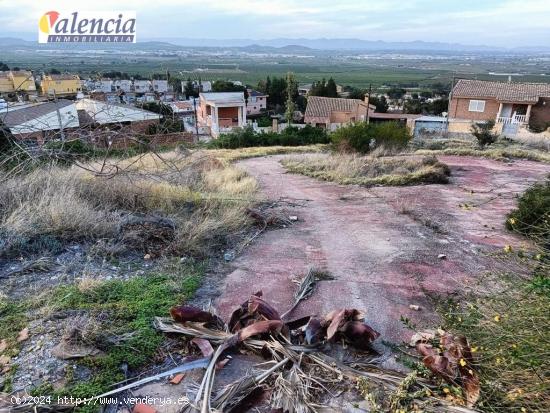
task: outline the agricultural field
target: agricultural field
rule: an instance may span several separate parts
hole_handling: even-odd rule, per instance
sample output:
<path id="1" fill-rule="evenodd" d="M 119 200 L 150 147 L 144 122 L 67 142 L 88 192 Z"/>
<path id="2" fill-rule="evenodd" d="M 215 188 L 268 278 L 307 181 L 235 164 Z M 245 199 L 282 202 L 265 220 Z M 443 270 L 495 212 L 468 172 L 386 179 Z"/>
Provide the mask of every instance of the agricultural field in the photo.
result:
<path id="1" fill-rule="evenodd" d="M 366 89 L 371 83 L 376 89 L 385 85 L 396 85 L 415 88 L 429 87 L 437 82 L 449 86 L 454 77 L 506 80 L 508 74 L 514 74 L 514 79 L 520 81 L 547 82 L 550 78 L 550 65 L 544 56 L 527 59 L 520 55 L 490 54 L 477 53 L 460 54 L 425 52 L 412 53 L 328 51 L 303 48 L 286 50 L 254 48 L 230 48 L 226 49 L 206 48 L 191 48 L 162 44 L 158 45 L 145 43 L 127 51 L 110 49 L 102 50 L 68 50 L 61 48 L 53 50 L 42 48 L 36 50 L 5 48 L 0 44 L 1 57 L 9 66 L 28 68 L 38 71 L 53 69 L 77 73 L 84 77 L 103 72 L 107 66 L 109 71 L 118 71 L 147 77 L 155 73 L 169 73 L 176 77 L 208 80 L 227 79 L 240 81 L 253 85 L 267 76 L 282 76 L 288 72 L 294 72 L 299 83 L 308 83 L 331 77 L 337 80 L 338 84 Z"/>

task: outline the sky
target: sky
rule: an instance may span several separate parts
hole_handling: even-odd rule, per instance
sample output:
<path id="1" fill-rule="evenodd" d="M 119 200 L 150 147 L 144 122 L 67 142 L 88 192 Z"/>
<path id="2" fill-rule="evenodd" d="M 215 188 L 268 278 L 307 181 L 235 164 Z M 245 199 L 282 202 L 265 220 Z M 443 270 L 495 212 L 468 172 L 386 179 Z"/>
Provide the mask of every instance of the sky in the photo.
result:
<path id="1" fill-rule="evenodd" d="M 65 11 L 114 11 L 135 10 L 137 14 L 137 38 L 165 38 L 169 37 L 225 39 L 322 38 L 355 38 L 369 40 L 402 41 L 435 41 L 475 45 L 514 47 L 547 45 L 550 39 L 550 0 L 544 0 L 354 0 L 108 0 L 78 1 L 74 0 L 0 0 L 0 36 L 22 36 L 34 38 L 37 32 L 38 19 L 44 12 L 52 10 Z"/>

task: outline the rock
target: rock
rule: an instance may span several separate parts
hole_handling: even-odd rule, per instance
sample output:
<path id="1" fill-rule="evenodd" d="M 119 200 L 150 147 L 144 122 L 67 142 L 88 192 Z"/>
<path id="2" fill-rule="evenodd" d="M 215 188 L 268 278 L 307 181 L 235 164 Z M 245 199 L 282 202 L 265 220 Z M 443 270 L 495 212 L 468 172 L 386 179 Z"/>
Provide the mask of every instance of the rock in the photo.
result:
<path id="1" fill-rule="evenodd" d="M 6 366 L 10 364 L 11 358 L 8 356 L 0 356 L 0 367 Z"/>
<path id="2" fill-rule="evenodd" d="M 411 310 L 418 311 L 420 310 L 420 306 L 412 304 L 410 304 L 409 307 Z"/>
<path id="3" fill-rule="evenodd" d="M 229 262 L 235 259 L 235 252 L 233 251 L 228 251 L 224 253 L 224 260 L 228 262 Z"/>
<path id="4" fill-rule="evenodd" d="M 27 328 L 25 328 L 19 332 L 17 339 L 18 342 L 21 342 L 27 340 L 29 337 L 29 329 Z"/>
<path id="5" fill-rule="evenodd" d="M 53 348 L 52 347 L 51 354 L 60 359 L 65 360 L 97 355 L 101 352 L 99 350 L 93 347 L 79 345 L 67 343 L 63 341 L 62 342 Z"/>
<path id="6" fill-rule="evenodd" d="M 298 221 L 298 217 L 296 216 L 289 216 L 289 220 L 293 222 L 294 222 Z"/>
<path id="7" fill-rule="evenodd" d="M 6 350 L 7 346 L 7 341 L 6 339 L 2 339 L 4 340 L 0 341 L 0 353 L 1 353 Z"/>
<path id="8" fill-rule="evenodd" d="M 444 254 L 439 254 L 437 258 L 441 260 L 445 259 L 448 257 Z"/>

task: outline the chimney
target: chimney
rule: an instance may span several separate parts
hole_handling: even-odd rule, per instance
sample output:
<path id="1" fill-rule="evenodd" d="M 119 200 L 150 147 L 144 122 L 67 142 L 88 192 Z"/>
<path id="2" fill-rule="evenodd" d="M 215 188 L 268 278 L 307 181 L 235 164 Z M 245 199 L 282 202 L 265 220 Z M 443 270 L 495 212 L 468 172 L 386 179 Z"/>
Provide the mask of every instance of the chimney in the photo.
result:
<path id="1" fill-rule="evenodd" d="M 364 101 L 368 107 L 369 104 L 369 95 L 367 94 L 365 94 Z"/>
<path id="2" fill-rule="evenodd" d="M 508 78 L 508 83 L 511 83 L 512 81 L 512 75 L 509 75 Z"/>

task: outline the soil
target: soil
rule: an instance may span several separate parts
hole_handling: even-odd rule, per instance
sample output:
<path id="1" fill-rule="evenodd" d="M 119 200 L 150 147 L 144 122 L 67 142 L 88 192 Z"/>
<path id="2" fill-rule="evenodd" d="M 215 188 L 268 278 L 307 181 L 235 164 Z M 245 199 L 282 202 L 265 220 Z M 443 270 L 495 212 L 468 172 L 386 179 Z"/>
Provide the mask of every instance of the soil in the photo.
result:
<path id="1" fill-rule="evenodd" d="M 482 272 L 495 268 L 499 263 L 489 255 L 507 245 L 517 248 L 526 246 L 525 240 L 507 232 L 504 226 L 506 214 L 515 207 L 517 195 L 550 172 L 550 165 L 526 161 L 503 162 L 473 157 L 444 156 L 438 158 L 451 167 L 452 175 L 449 184 L 402 187 L 365 187 L 340 185 L 286 172 L 279 162 L 283 155 L 242 160 L 239 165 L 258 179 L 265 198 L 294 200 L 297 204 L 288 206 L 287 213 L 298 217 L 298 221 L 291 226 L 266 232 L 243 253 L 230 263 L 231 268 L 221 288 L 221 294 L 215 302 L 219 314 L 226 319 L 234 308 L 259 289 L 263 289 L 265 298 L 282 313 L 291 306 L 296 286 L 294 281 L 313 267 L 330 272 L 334 280 L 322 281 L 311 298 L 298 306 L 291 318 L 314 314 L 323 315 L 336 308 L 351 307 L 366 311 L 366 322 L 381 333 L 382 340 L 398 343 L 409 340 L 411 333 L 399 319 L 403 315 L 419 326 L 433 327 L 437 323 L 432 296 L 458 293 L 474 283 Z M 389 351 L 379 344 L 378 350 L 389 356 Z"/>

